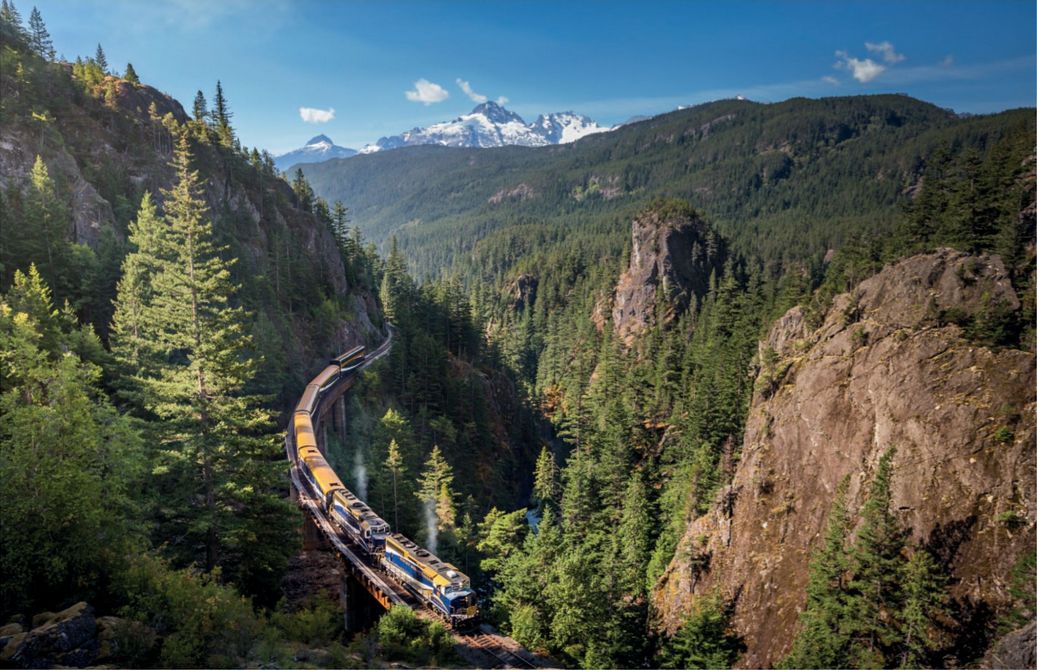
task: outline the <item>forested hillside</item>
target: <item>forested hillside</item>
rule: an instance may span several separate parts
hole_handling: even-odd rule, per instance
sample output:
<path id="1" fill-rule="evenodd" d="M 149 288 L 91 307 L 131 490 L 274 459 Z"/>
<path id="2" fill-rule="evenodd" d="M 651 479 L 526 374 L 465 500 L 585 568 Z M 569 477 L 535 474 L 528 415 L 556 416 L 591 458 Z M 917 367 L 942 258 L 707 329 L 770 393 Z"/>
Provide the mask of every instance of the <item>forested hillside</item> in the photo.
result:
<path id="1" fill-rule="evenodd" d="M 314 368 L 350 343 L 380 342 L 386 333 L 377 297 L 379 259 L 369 247 L 351 254 L 324 201 L 306 203 L 275 173 L 270 156 L 239 146 L 228 101 L 218 81 L 210 112 L 200 91 L 190 117 L 175 100 L 142 83 L 129 63 L 121 77 L 108 66 L 103 49 L 74 63 L 57 62 L 43 18 L 35 8 L 27 23 L 6 0 L 0 8 L 0 467 L 0 529 L 0 613 L 9 623 L 0 636 L 3 663 L 23 667 L 102 662 L 126 666 L 233 667 L 252 662 L 285 663 L 299 643 L 330 645 L 337 666 L 344 662 L 345 648 L 336 643 L 342 619 L 330 603 L 319 601 L 295 610 L 278 603 L 289 557 L 298 550 L 300 515 L 287 499 L 280 418 Z"/>
<path id="2" fill-rule="evenodd" d="M 726 100 L 668 114 L 566 147 L 472 151 L 423 147 L 304 167 L 317 193 L 349 201 L 360 229 L 402 251 L 418 273 L 463 283 L 487 332 L 562 440 L 536 463 L 533 497 L 541 522 L 532 533 L 517 513 L 492 512 L 480 527 L 482 567 L 494 588 L 495 617 L 515 638 L 582 667 L 722 665 L 774 663 L 789 651 L 797 621 L 782 617 L 783 637 L 768 634 L 758 608 L 801 607 L 809 551 L 828 551 L 818 561 L 808 593 L 810 608 L 789 662 L 794 666 L 970 663 L 1031 602 L 991 592 L 975 603 L 958 584 L 970 571 L 931 526 L 958 523 L 955 511 L 936 507 L 893 521 L 892 471 L 905 471 L 930 438 L 899 435 L 881 466 L 882 450 L 853 452 L 865 478 L 853 478 L 853 501 L 763 482 L 781 465 L 764 460 L 749 474 L 739 474 L 741 459 L 775 441 L 802 445 L 804 428 L 761 427 L 751 410 L 786 386 L 808 398 L 833 389 L 792 381 L 797 355 L 760 346 L 773 321 L 796 305 L 805 330 L 822 326 L 836 308 L 846 323 L 869 322 L 867 305 L 853 301 L 859 283 L 897 259 L 946 246 L 970 253 L 994 252 L 1018 301 L 985 292 L 971 301 L 926 304 L 920 295 L 904 299 L 929 316 L 920 328 L 947 327 L 947 345 L 1030 351 L 1010 358 L 1013 378 L 1026 378 L 1033 347 L 1033 110 L 966 119 L 903 95 L 759 103 Z M 814 535 L 793 557 L 778 539 L 770 561 L 791 561 L 791 573 L 770 580 L 754 609 L 739 609 L 739 589 L 759 587 L 734 575 L 766 573 L 749 545 L 712 567 L 735 519 L 787 529 L 798 509 L 836 510 L 840 504 L 866 516 L 865 526 L 842 527 L 839 547 L 821 550 Z M 1013 423 L 995 438 L 979 429 L 984 419 L 975 417 L 973 447 L 1011 442 L 1022 447 L 1022 462 L 1032 462 L 1032 426 Z M 910 351 L 867 327 L 847 330 L 854 348 L 891 346 L 888 365 L 914 371 Z M 1007 531 L 996 511 L 977 507 L 973 523 L 985 533 L 1032 537 L 1033 510 Z M 1014 542 L 1011 557 L 980 577 L 1005 586 L 1032 569 Z M 832 415 L 864 433 L 888 420 L 882 412 L 851 414 L 838 404 Z M 832 618 L 830 603 L 849 603 L 883 621 L 876 630 L 861 618 Z M 889 582 L 881 598 L 863 584 L 870 569 L 912 575 Z M 1031 402 L 1016 388 L 1001 400 L 1015 409 Z M 754 503 L 765 512 L 745 512 L 738 500 L 752 486 Z M 909 622 L 886 617 L 893 606 L 910 607 Z M 1011 489 L 1009 467 L 995 481 Z M 880 647 L 865 641 L 870 634 L 883 636 Z M 960 543 L 982 531 L 963 530 Z"/>
<path id="3" fill-rule="evenodd" d="M 387 521 L 471 576 L 484 618 L 526 645 L 570 667 L 960 667 L 979 663 L 1000 638 L 1034 620 L 1035 462 L 1035 117 L 1032 108 L 967 118 L 902 95 L 758 103 L 729 99 L 667 114 L 567 145 L 483 150 L 413 147 L 306 166 L 285 181 L 267 153 L 241 146 L 233 125 L 232 84 L 196 95 L 191 110 L 146 84 L 130 63 L 116 73 L 101 48 L 72 62 L 59 61 L 39 11 L 24 21 L 9 0 L 1 0 L 0 15 L 0 612 L 0 663 L 185 667 L 431 665 L 455 662 L 444 628 L 393 609 L 370 636 L 343 637 L 337 604 L 283 601 L 289 559 L 300 549 L 299 511 L 287 500 L 282 425 L 302 386 L 333 352 L 394 337 L 391 353 L 364 373 L 348 397 L 343 434 L 329 432 L 328 459 L 349 486 Z M 29 643 L 35 613 L 56 631 L 82 624 L 98 635 L 60 650 Z"/>
<path id="4" fill-rule="evenodd" d="M 1027 109 L 984 117 L 959 118 L 950 112 L 903 95 L 794 100 L 771 104 L 729 99 L 670 113 L 563 146 L 532 149 L 508 147 L 486 151 L 424 146 L 301 167 L 318 194 L 349 203 L 360 230 L 380 244 L 393 234 L 420 276 L 447 272 L 457 258 L 461 271 L 489 280 L 539 264 L 538 249 L 564 242 L 570 247 L 589 247 L 586 254 L 593 259 L 602 248 L 613 254 L 622 248 L 630 218 L 648 202 L 659 196 L 684 198 L 695 204 L 737 248 L 764 260 L 772 274 L 790 262 L 819 262 L 828 249 L 840 246 L 856 232 L 885 233 L 894 225 L 897 210 L 917 189 L 925 162 L 939 147 L 955 153 L 970 146 L 982 151 L 1007 133 L 1032 130 L 1033 118 Z"/>

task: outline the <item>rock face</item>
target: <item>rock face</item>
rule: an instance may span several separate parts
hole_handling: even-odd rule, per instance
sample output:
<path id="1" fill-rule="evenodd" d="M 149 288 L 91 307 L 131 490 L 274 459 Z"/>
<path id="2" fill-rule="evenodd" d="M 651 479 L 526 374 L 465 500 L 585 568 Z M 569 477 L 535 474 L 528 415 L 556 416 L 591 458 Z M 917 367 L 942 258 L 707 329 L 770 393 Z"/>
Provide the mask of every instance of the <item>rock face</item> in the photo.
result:
<path id="1" fill-rule="evenodd" d="M 3 638 L 4 642 L 0 650 L 0 662 L 18 667 L 31 668 L 50 667 L 54 665 L 84 667 L 91 664 L 98 656 L 97 624 L 92 607 L 83 601 L 57 614 L 47 613 L 34 617 L 32 631 L 17 633 L 8 638 Z"/>
<path id="2" fill-rule="evenodd" d="M 707 293 L 711 273 L 722 265 L 724 253 L 719 239 L 693 211 L 678 207 L 656 207 L 647 211 L 634 220 L 632 227 L 632 246 L 629 267 L 621 276 L 614 292 L 612 311 L 613 327 L 617 336 L 630 348 L 659 318 L 668 321 L 679 315 L 690 303 L 692 296 L 700 298 Z M 657 314 L 657 300 L 661 292 L 663 314 Z"/>
<path id="3" fill-rule="evenodd" d="M 1037 667 L 1037 619 L 1025 626 L 1006 635 L 996 643 L 991 648 L 978 665 L 982 668 L 999 669 L 1032 668 Z"/>
<path id="4" fill-rule="evenodd" d="M 673 560 L 652 595 L 663 629 L 673 631 L 698 598 L 717 589 L 737 601 L 733 625 L 748 647 L 739 664 L 746 667 L 768 667 L 789 650 L 805 598 L 809 559 L 822 535 L 837 485 L 848 474 L 850 516 L 860 507 L 880 455 L 895 445 L 892 506 L 914 542 L 925 544 L 952 576 L 951 592 L 960 622 L 971 618 L 968 660 L 974 660 L 989 644 L 990 620 L 1010 602 L 1007 584 L 1012 567 L 1024 552 L 1032 552 L 1035 539 L 1034 354 L 1014 349 L 994 350 L 965 340 L 963 329 L 943 317 L 948 314 L 979 320 L 993 311 L 1018 309 L 1019 302 L 999 257 L 942 250 L 900 261 L 860 284 L 854 293 L 837 296 L 820 327 L 810 331 L 799 309 L 793 309 L 775 324 L 764 346 L 771 351 L 760 377 L 747 421 L 741 458 L 731 485 L 721 492 L 712 510 L 689 525 Z"/>

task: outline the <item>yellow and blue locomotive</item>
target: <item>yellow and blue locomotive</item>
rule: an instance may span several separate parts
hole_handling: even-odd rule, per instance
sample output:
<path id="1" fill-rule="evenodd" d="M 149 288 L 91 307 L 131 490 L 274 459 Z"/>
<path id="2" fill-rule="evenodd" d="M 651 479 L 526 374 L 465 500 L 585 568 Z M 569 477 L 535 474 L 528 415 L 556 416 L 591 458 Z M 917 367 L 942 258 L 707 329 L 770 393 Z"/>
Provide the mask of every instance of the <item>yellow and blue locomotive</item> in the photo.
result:
<path id="1" fill-rule="evenodd" d="M 469 579 L 453 565 L 442 561 L 426 549 L 419 546 L 399 533 L 393 533 L 386 538 L 385 551 L 382 562 L 389 573 L 394 575 L 418 597 L 451 623 L 455 627 L 460 627 L 474 620 L 478 613 L 475 594 L 470 585 Z"/>

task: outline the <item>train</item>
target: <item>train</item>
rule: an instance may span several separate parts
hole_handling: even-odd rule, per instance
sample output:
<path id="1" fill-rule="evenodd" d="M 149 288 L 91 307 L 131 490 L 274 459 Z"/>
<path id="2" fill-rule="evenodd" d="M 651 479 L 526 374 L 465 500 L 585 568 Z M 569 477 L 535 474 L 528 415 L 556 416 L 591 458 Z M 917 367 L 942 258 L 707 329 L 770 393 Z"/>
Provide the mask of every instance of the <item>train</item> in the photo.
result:
<path id="1" fill-rule="evenodd" d="M 468 578 L 454 566 L 443 561 L 401 534 L 396 532 L 363 501 L 345 486 L 318 448 L 314 427 L 322 398 L 348 375 L 362 367 L 366 359 L 365 348 L 360 345 L 330 359 L 329 363 L 306 387 L 292 417 L 291 428 L 298 465 L 309 493 L 319 501 L 322 510 L 335 524 L 343 536 L 359 547 L 366 556 L 396 578 L 424 604 L 455 628 L 463 628 L 476 621 L 479 615 L 477 600 Z"/>

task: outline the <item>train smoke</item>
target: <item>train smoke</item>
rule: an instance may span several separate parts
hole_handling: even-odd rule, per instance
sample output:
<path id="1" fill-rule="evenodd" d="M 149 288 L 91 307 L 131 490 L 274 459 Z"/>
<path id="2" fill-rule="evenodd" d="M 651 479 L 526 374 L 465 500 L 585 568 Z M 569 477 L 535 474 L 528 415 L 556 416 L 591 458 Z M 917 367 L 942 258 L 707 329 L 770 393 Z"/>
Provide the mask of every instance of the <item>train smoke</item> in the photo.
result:
<path id="1" fill-rule="evenodd" d="M 355 451 L 353 471 L 357 489 L 356 493 L 360 499 L 366 501 L 367 499 L 368 480 L 367 471 L 364 458 L 363 449 L 358 446 Z"/>
<path id="2" fill-rule="evenodd" d="M 424 502 L 423 506 L 426 526 L 427 547 L 431 553 L 437 554 L 437 543 L 438 535 L 437 522 L 435 510 L 435 500 L 429 500 Z"/>

